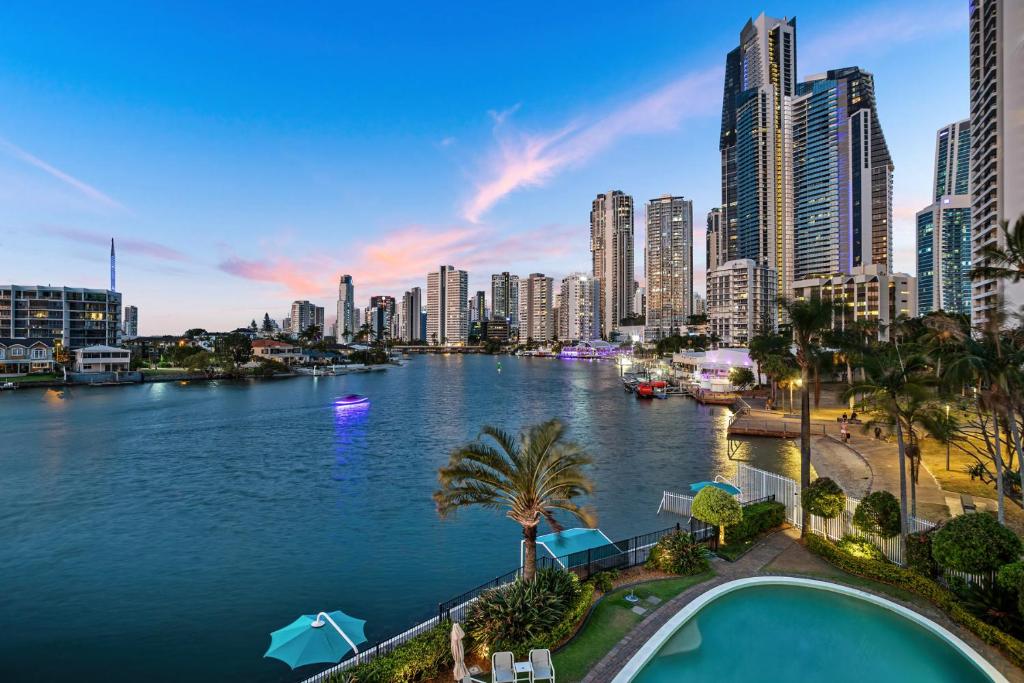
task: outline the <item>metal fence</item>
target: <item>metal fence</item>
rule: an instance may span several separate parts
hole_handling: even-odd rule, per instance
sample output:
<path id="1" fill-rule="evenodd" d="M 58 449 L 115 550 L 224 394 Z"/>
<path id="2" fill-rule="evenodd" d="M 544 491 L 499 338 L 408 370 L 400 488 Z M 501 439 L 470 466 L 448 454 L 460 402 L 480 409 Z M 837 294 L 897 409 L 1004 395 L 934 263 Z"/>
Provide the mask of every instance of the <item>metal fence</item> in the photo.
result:
<path id="1" fill-rule="evenodd" d="M 740 463 L 737 467 L 736 479 L 732 483 L 741 490 L 740 498 L 742 502 L 773 496 L 775 501 L 783 503 L 786 509 L 786 520 L 795 526 L 800 527 L 802 523 L 802 508 L 800 502 L 800 491 L 798 483 L 792 479 Z"/>

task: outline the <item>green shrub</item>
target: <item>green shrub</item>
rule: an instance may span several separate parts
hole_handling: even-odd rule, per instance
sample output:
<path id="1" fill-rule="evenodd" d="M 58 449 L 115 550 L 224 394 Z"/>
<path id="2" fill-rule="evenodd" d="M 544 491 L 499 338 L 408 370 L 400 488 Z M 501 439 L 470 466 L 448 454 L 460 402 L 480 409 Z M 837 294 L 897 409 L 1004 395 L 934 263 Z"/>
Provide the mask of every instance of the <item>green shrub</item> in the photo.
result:
<path id="1" fill-rule="evenodd" d="M 948 522 L 932 536 L 932 556 L 941 567 L 965 572 L 978 573 L 995 571 L 1004 565 L 1019 559 L 1022 547 L 1020 539 L 1013 532 L 1002 525 L 992 516 L 986 513 L 972 513 L 956 517 Z"/>
<path id="2" fill-rule="evenodd" d="M 590 580 L 593 584 L 595 588 L 603 593 L 609 592 L 614 587 L 614 581 L 618 578 L 619 574 L 618 570 L 613 569 L 600 572 L 594 575 Z"/>
<path id="3" fill-rule="evenodd" d="M 858 558 L 889 562 L 884 554 L 879 548 L 866 538 L 852 535 L 844 535 L 837 544 L 840 550 Z"/>
<path id="4" fill-rule="evenodd" d="M 861 501 L 856 508 L 852 522 L 854 527 L 864 533 L 876 534 L 885 538 L 890 538 L 900 534 L 900 506 L 898 500 L 890 493 L 886 491 L 877 491 L 870 494 Z"/>
<path id="5" fill-rule="evenodd" d="M 742 507 L 742 518 L 740 523 L 725 527 L 725 541 L 730 544 L 742 542 L 755 537 L 767 530 L 780 526 L 785 520 L 785 504 L 768 501 Z"/>
<path id="6" fill-rule="evenodd" d="M 1016 561 L 1005 565 L 1000 568 L 996 576 L 996 582 L 998 586 L 1007 591 L 1020 592 L 1021 588 L 1024 583 L 1024 561 Z"/>
<path id="7" fill-rule="evenodd" d="M 905 558 L 908 568 L 929 578 L 935 578 L 938 574 L 938 566 L 932 555 L 932 531 L 909 533 L 907 537 Z"/>
<path id="8" fill-rule="evenodd" d="M 801 505 L 812 514 L 827 519 L 832 519 L 837 517 L 846 510 L 846 496 L 842 489 L 831 479 L 827 477 L 820 477 L 811 483 L 807 488 L 802 491 Z"/>
<path id="9" fill-rule="evenodd" d="M 696 495 L 691 506 L 691 515 L 699 520 L 719 527 L 719 541 L 724 543 L 724 529 L 729 526 L 739 524 L 742 520 L 742 509 L 735 497 L 714 486 L 704 486 Z"/>
<path id="10" fill-rule="evenodd" d="M 444 621 L 436 627 L 411 639 L 388 653 L 346 671 L 335 674 L 329 679 L 329 683 L 342 683 L 348 680 L 355 680 L 361 683 L 406 683 L 425 680 L 435 677 L 445 669 L 450 669 L 454 663 L 451 653 L 450 634 L 452 625 L 450 621 Z"/>
<path id="11" fill-rule="evenodd" d="M 837 567 L 851 574 L 897 587 L 917 594 L 927 599 L 943 611 L 954 621 L 971 631 L 986 643 L 996 646 L 1019 667 L 1024 666 L 1024 643 L 979 619 L 957 600 L 956 596 L 934 581 L 914 572 L 892 564 L 854 557 L 822 537 L 812 534 L 806 538 L 806 547 L 813 552 Z"/>
<path id="12" fill-rule="evenodd" d="M 694 575 L 705 571 L 709 568 L 708 551 L 703 545 L 697 542 L 687 533 L 679 531 L 675 531 L 662 538 L 651 550 L 645 565 L 649 568 L 680 575 Z"/>

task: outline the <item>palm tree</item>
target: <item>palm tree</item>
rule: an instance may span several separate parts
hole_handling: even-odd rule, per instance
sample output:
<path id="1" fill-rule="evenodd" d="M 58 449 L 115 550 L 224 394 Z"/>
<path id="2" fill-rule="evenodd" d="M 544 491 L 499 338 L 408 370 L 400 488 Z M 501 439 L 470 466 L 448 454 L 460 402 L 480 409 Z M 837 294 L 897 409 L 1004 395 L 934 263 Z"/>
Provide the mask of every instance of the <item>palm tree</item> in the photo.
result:
<path id="1" fill-rule="evenodd" d="M 815 356 L 820 346 L 823 335 L 830 330 L 835 309 L 833 305 L 818 298 L 801 300 L 780 300 L 780 304 L 787 315 L 792 333 L 792 341 L 796 349 L 796 361 L 801 374 L 801 490 L 807 489 L 810 485 L 810 372 L 815 363 Z M 806 507 L 803 511 L 802 536 L 806 536 L 810 526 L 810 512 Z"/>
<path id="2" fill-rule="evenodd" d="M 1007 279 L 1014 283 L 1020 282 L 1024 277 L 1024 213 L 1016 221 L 1012 229 L 1007 220 L 1001 221 L 1001 229 L 1004 237 L 1005 247 L 1001 247 L 996 243 L 988 244 L 980 250 L 979 255 L 983 264 L 973 268 L 971 272 L 972 279 Z"/>
<path id="3" fill-rule="evenodd" d="M 479 438 L 452 451 L 448 464 L 439 470 L 440 489 L 433 496 L 439 514 L 443 519 L 460 508 L 471 506 L 506 510 L 506 515 L 521 525 L 524 543 L 523 578 L 528 581 L 534 578 L 536 571 L 536 548 L 537 528 L 542 520 L 557 532 L 563 528 L 554 513 L 560 510 L 568 513 L 590 527 L 596 523 L 596 515 L 591 509 L 577 505 L 573 499 L 592 493 L 595 486 L 583 470 L 592 460 L 578 444 L 564 440 L 565 426 L 555 419 L 528 428 L 517 438 L 498 428 L 485 425 L 480 434 L 490 438 L 490 443 Z"/>
<path id="4" fill-rule="evenodd" d="M 942 376 L 943 359 L 954 357 L 960 349 L 963 341 L 970 334 L 969 323 L 965 330 L 963 317 L 957 318 L 942 312 L 935 312 L 927 315 L 923 318 L 922 322 L 927 331 L 922 335 L 921 342 L 935 362 L 935 374 L 937 378 Z"/>

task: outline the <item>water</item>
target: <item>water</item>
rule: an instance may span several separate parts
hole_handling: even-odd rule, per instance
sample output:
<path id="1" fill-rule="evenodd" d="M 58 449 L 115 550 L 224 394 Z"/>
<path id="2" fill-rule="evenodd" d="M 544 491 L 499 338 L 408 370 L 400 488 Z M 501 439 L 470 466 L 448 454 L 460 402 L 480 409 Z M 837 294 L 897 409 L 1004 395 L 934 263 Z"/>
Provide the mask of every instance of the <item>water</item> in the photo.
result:
<path id="1" fill-rule="evenodd" d="M 244 383 L 223 382 L 0 392 L 0 666 L 5 680 L 57 680 L 72 672 L 82 680 L 295 680 L 284 663 L 262 658 L 271 632 L 303 613 L 337 608 L 368 620 L 367 636 L 376 641 L 435 614 L 437 603 L 513 568 L 518 562 L 520 528 L 497 512 L 467 509 L 448 521 L 438 520 L 431 498 L 438 469 L 453 447 L 474 438 L 483 423 L 514 429 L 552 417 L 562 418 L 595 458 L 592 474 L 598 488 L 590 503 L 597 508 L 601 528 L 616 539 L 673 525 L 678 519 L 655 514 L 663 489 L 679 490 L 690 482 L 733 472 L 725 446 L 726 409 L 697 406 L 692 400 L 638 401 L 623 392 L 613 364 L 502 357 L 500 374 L 494 356 L 430 356 L 382 373 Z M 799 455 L 789 442 L 766 440 L 740 450 L 755 465 L 794 477 Z M 332 400 L 348 392 L 371 396 L 368 408 L 336 412 Z"/>
<path id="2" fill-rule="evenodd" d="M 848 683 L 980 683 L 990 681 L 974 664 L 938 636 L 889 610 L 856 598 L 813 588 L 786 586 L 755 586 L 734 591 L 712 601 L 666 641 L 653 658 L 633 679 L 636 683 L 675 683 L 679 681 L 717 681 L 723 683 L 758 681 L 776 681 Z"/>

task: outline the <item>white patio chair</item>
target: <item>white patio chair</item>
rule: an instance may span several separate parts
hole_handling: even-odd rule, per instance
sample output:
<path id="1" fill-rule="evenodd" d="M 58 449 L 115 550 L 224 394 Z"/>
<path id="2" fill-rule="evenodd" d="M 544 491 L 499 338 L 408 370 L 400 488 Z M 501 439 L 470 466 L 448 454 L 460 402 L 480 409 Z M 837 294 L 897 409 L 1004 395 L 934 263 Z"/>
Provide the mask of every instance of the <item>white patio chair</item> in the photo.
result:
<path id="1" fill-rule="evenodd" d="M 555 670 L 552 661 L 550 650 L 546 649 L 536 649 L 530 651 L 529 658 L 532 668 L 531 681 L 543 680 L 555 682 Z"/>
<path id="2" fill-rule="evenodd" d="M 513 652 L 497 652 L 492 655 L 492 683 L 515 683 L 517 678 L 514 666 L 515 661 Z"/>

